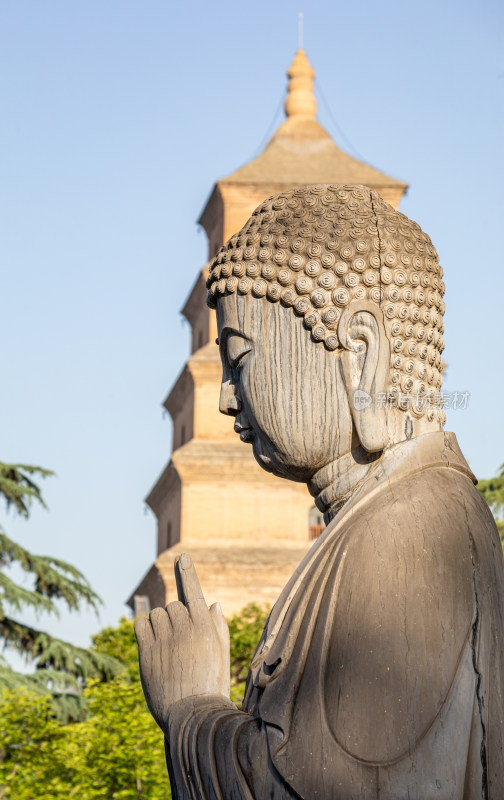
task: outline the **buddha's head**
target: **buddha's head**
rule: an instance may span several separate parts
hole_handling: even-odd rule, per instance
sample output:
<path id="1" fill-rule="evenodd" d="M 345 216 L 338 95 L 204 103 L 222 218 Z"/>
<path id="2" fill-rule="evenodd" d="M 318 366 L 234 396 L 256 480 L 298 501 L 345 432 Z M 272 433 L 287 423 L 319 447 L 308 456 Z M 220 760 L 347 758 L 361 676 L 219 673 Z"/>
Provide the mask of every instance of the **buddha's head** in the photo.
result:
<path id="1" fill-rule="evenodd" d="M 235 428 L 244 442 L 252 442 L 255 457 L 263 467 L 281 476 L 307 481 L 321 468 L 351 451 L 378 454 L 398 442 L 443 427 L 444 413 L 438 402 L 442 376 L 444 287 L 436 250 L 417 224 L 387 204 L 378 193 L 362 185 L 316 185 L 290 190 L 264 201 L 237 235 L 231 237 L 210 264 L 208 305 L 216 309 L 223 371 L 220 411 L 235 417 Z"/>

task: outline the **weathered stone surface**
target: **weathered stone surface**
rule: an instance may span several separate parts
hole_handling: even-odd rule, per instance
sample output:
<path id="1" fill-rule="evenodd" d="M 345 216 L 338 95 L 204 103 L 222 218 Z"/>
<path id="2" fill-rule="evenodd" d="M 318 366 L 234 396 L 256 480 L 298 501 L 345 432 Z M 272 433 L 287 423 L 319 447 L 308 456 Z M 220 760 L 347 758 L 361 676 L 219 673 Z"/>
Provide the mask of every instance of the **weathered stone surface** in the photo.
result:
<path id="1" fill-rule="evenodd" d="M 452 434 L 443 432 L 444 415 L 437 401 L 442 372 L 442 273 L 433 245 L 421 229 L 363 186 L 317 186 L 271 198 L 216 257 L 209 278 L 210 302 L 216 305 L 223 372 L 220 410 L 235 417 L 235 429 L 252 448 L 258 463 L 273 474 L 305 482 L 329 524 L 288 581 L 273 609 L 251 665 L 242 711 L 229 702 L 226 628 L 219 607 L 207 608 L 191 560 L 183 555 L 175 568 L 180 599 L 137 623 L 142 679 L 149 707 L 166 737 L 168 766 L 175 798 L 339 798 L 343 800 L 501 800 L 504 795 L 504 564 L 495 522 L 474 486 L 474 478 Z"/>

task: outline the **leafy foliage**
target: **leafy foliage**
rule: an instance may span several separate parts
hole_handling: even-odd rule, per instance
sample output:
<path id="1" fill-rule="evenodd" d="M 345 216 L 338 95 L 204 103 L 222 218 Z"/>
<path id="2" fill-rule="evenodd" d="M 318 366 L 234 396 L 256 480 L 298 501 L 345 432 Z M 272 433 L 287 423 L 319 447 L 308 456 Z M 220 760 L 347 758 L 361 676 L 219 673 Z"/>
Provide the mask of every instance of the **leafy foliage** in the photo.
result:
<path id="1" fill-rule="evenodd" d="M 24 675 L 13 671 L 3 659 L 0 663 L 0 689 L 30 688 L 38 696 L 50 694 L 53 712 L 64 720 L 81 718 L 84 712 L 81 689 L 86 679 L 110 680 L 119 670 L 119 663 L 109 655 L 76 647 L 20 621 L 19 617 L 26 608 L 58 614 L 58 601 L 62 601 L 69 610 L 79 610 L 84 604 L 96 611 L 101 602 L 79 570 L 64 561 L 48 556 L 34 555 L 8 537 L 0 526 L 0 638 L 3 644 L 32 660 L 36 669 L 35 674 Z M 52 474 L 49 470 L 27 465 L 7 464 L 0 462 L 0 497 L 4 498 L 7 507 L 28 519 L 31 504 L 35 501 L 45 507 L 40 488 L 34 481 L 34 476 L 45 477 Z M 30 588 L 19 585 L 4 571 L 14 565 L 32 579 Z"/>
<path id="2" fill-rule="evenodd" d="M 0 698 L 0 741 L 5 742 L 0 753 L 0 800 L 66 800 L 73 797 L 88 800 L 136 800 L 143 797 L 152 800 L 169 800 L 170 792 L 165 760 L 163 737 L 146 706 L 139 677 L 138 654 L 132 622 L 123 618 L 117 628 L 106 628 L 94 637 L 91 655 L 115 659 L 122 658 L 121 673 L 107 683 L 89 681 L 84 693 L 87 711 L 86 719 L 72 725 L 64 725 L 53 717 L 47 698 L 38 698 L 25 690 L 5 691 Z"/>
<path id="3" fill-rule="evenodd" d="M 130 679 L 135 680 L 140 680 L 138 653 L 138 649 L 136 639 L 134 632 L 133 623 L 125 617 L 122 617 L 117 627 L 107 627 L 93 637 L 93 652 L 116 659 L 122 664 Z"/>
<path id="4" fill-rule="evenodd" d="M 504 463 L 500 468 L 499 473 L 496 477 L 485 480 L 478 480 L 477 488 L 489 506 L 494 516 L 499 532 L 504 547 Z"/>
<path id="5" fill-rule="evenodd" d="M 59 782 L 68 784 L 68 770 L 61 757 L 62 751 L 61 744 L 65 730 L 52 713 L 51 701 L 49 697 L 41 697 L 23 688 L 13 691 L 4 690 L 0 697 L 1 708 L 0 729 L 0 798 L 25 799 L 59 796 L 53 793 L 55 786 Z"/>
<path id="6" fill-rule="evenodd" d="M 123 618 L 116 628 L 106 628 L 94 637 L 92 653 L 121 660 L 123 672 L 107 683 L 89 682 L 85 692 L 88 715 L 84 721 L 65 726 L 53 716 L 49 700 L 22 689 L 4 691 L 0 698 L 0 800 L 131 800 L 170 800 L 170 793 L 165 761 L 163 737 L 146 707 L 139 678 L 138 655 L 132 622 Z M 268 612 L 252 604 L 230 619 L 232 679 L 235 703 L 239 701 L 248 667 L 261 633 Z"/>
<path id="7" fill-rule="evenodd" d="M 168 800 L 170 795 L 162 735 L 145 706 L 140 681 L 132 683 L 123 675 L 106 684 L 91 682 L 85 691 L 90 717 L 79 723 L 64 726 L 52 716 L 50 701 L 25 690 L 5 691 L 0 698 L 0 799 L 5 800 L 67 800 L 71 798 L 90 800 L 137 800 L 142 797 L 151 800 Z"/>
<path id="8" fill-rule="evenodd" d="M 269 613 L 269 609 L 255 604 L 248 604 L 240 613 L 235 615 L 228 620 L 230 633 L 231 653 L 231 698 L 239 707 L 242 703 L 247 674 Z"/>

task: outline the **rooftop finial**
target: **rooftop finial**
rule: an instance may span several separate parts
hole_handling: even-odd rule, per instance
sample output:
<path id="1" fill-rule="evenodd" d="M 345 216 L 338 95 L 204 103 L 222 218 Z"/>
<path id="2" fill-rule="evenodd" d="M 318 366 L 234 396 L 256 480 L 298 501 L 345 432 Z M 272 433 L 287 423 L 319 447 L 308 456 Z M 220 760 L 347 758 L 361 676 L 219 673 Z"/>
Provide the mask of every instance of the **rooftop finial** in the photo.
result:
<path id="1" fill-rule="evenodd" d="M 304 18 L 303 12 L 299 12 L 298 15 L 298 49 L 301 50 L 303 49 L 303 16 Z"/>
<path id="2" fill-rule="evenodd" d="M 289 80 L 288 89 L 288 93 L 285 104 L 285 110 L 287 117 L 301 117 L 314 119 L 316 114 L 316 101 L 313 92 L 313 81 L 315 74 L 309 62 L 303 49 L 300 47 L 297 52 L 291 65 L 287 73 Z M 302 41 L 302 14 L 300 14 L 300 41 Z"/>

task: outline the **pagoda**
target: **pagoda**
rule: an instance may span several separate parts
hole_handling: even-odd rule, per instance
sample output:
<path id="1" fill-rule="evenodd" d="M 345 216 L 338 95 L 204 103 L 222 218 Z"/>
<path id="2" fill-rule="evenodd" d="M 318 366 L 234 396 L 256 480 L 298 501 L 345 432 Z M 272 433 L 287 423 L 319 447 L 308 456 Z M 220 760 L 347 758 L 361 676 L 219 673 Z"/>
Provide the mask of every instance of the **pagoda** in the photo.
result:
<path id="1" fill-rule="evenodd" d="M 219 600 L 227 616 L 251 602 L 272 604 L 324 525 L 304 484 L 282 480 L 263 471 L 254 460 L 251 447 L 243 444 L 233 430 L 233 419 L 218 413 L 221 374 L 215 315 L 206 305 L 206 280 L 209 268 L 204 267 L 198 274 L 182 312 L 192 328 L 191 355 L 163 404 L 174 420 L 171 458 L 145 500 L 157 518 L 157 558 L 128 601 L 135 614 L 148 612 L 151 607 L 164 605 L 177 597 L 172 565 L 175 557 L 186 550 L 193 557 L 208 604 Z M 240 230 L 257 206 L 267 197 L 297 186 L 318 183 L 364 184 L 378 191 L 395 208 L 408 186 L 341 151 L 316 118 L 316 102 L 313 91 L 314 72 L 303 50 L 298 50 L 287 73 L 289 80 L 285 108 L 286 118 L 259 156 L 216 183 L 198 221 L 207 232 L 210 260 L 229 237 Z"/>

